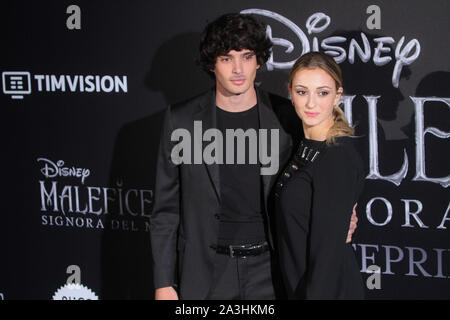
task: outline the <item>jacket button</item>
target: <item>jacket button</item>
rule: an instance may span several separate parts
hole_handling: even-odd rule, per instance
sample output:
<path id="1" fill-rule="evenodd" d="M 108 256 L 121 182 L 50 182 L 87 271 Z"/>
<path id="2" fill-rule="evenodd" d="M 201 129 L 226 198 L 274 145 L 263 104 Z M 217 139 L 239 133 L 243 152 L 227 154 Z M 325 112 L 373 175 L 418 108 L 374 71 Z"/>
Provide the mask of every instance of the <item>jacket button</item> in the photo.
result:
<path id="1" fill-rule="evenodd" d="M 217 213 L 214 215 L 217 220 L 220 220 L 220 215 Z"/>

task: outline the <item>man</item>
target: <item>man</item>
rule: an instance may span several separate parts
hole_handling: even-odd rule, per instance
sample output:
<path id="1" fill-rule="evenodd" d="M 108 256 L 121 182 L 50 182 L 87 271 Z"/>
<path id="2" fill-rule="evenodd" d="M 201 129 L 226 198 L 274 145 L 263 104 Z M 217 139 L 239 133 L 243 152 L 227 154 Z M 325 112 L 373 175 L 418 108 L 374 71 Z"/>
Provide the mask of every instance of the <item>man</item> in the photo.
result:
<path id="1" fill-rule="evenodd" d="M 266 36 L 265 26 L 248 15 L 226 14 L 209 24 L 203 32 L 200 47 L 200 64 L 215 80 L 215 89 L 184 102 L 169 107 L 166 113 L 158 158 L 154 209 L 151 219 L 151 239 L 154 263 L 155 299 L 274 299 L 279 292 L 274 280 L 277 274 L 276 262 L 273 258 L 275 245 L 270 220 L 272 202 L 270 195 L 278 173 L 290 158 L 293 144 L 301 133 L 301 124 L 291 104 L 286 100 L 255 88 L 254 83 L 257 70 L 269 59 L 272 44 Z M 244 131 L 248 143 L 242 148 L 233 144 L 227 139 L 231 131 L 236 137 Z M 205 159 L 208 155 L 207 149 L 213 139 L 214 161 Z M 208 139 L 195 140 L 203 132 L 212 132 Z M 257 135 L 256 152 L 252 133 L 266 133 Z M 194 145 L 190 148 L 182 148 L 187 141 Z M 192 151 L 195 161 L 189 161 Z M 187 137 L 180 142 L 182 136 L 187 133 Z M 351 226 L 349 236 L 356 226 Z M 257 155 L 258 161 L 250 161 Z"/>

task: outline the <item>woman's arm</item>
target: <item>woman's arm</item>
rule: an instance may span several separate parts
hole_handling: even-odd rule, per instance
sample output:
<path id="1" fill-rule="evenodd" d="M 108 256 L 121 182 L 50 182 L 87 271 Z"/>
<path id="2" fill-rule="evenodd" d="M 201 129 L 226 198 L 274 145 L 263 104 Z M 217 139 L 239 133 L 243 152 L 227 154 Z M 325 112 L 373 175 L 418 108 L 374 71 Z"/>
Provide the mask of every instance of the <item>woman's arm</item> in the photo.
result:
<path id="1" fill-rule="evenodd" d="M 315 169 L 313 177 L 313 187 L 312 208 L 309 237 L 310 241 L 309 246 L 308 263 L 306 275 L 306 298 L 311 299 L 338 299 L 344 285 L 343 266 L 345 251 L 350 246 L 346 242 L 352 210 L 356 199 L 359 175 L 357 166 L 351 152 L 344 146 L 332 146 L 326 150 Z"/>

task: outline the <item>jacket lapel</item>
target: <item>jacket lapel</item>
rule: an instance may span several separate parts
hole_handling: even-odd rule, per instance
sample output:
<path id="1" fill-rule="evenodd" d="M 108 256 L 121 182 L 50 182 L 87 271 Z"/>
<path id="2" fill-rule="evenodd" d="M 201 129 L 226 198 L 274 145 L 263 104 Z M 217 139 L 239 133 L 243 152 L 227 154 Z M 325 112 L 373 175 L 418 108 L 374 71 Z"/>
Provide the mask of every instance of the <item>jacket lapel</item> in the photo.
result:
<path id="1" fill-rule="evenodd" d="M 267 137 L 267 146 L 258 146 L 261 147 L 267 148 L 268 152 L 271 152 L 273 142 L 271 138 L 270 129 L 279 129 L 279 149 L 275 148 L 276 155 L 269 154 L 271 158 L 278 157 L 279 167 L 276 174 L 270 175 L 262 175 L 264 201 L 267 208 L 267 201 L 271 188 L 277 177 L 279 171 L 283 169 L 279 166 L 284 166 L 284 160 L 280 157 L 292 148 L 292 141 L 289 135 L 285 132 L 273 110 L 270 100 L 267 93 L 257 89 L 258 99 L 260 129 L 266 129 L 268 132 Z"/>
<path id="2" fill-rule="evenodd" d="M 194 121 L 201 121 L 202 125 L 202 134 L 207 130 L 211 128 L 217 128 L 216 109 L 215 89 L 214 87 L 200 105 L 200 109 L 194 116 Z M 214 188 L 218 200 L 220 203 L 220 179 L 219 164 L 215 163 L 211 164 L 206 164 L 203 159 L 202 161 L 206 168 L 212 184 Z M 202 160 L 203 158 L 203 151 L 205 148 L 205 146 L 211 142 L 202 140 Z"/>
<path id="3" fill-rule="evenodd" d="M 292 146 L 292 141 L 290 136 L 285 132 L 273 110 L 268 94 L 263 91 L 256 89 L 258 105 L 260 129 L 264 129 L 268 130 L 267 139 L 267 146 L 264 146 L 270 153 L 272 144 L 270 132 L 271 129 L 279 129 L 279 147 L 277 154 L 269 156 L 272 158 L 278 156 L 279 166 L 284 166 L 284 158 L 280 157 L 287 154 L 285 153 L 290 150 Z M 194 121 L 201 121 L 202 125 L 202 133 L 211 128 L 217 128 L 216 108 L 215 89 L 214 87 L 202 101 L 199 106 L 199 110 L 194 116 Z M 220 179 L 219 164 L 215 163 L 211 164 L 204 163 L 213 186 L 218 200 L 220 203 Z M 271 188 L 277 177 L 279 171 L 284 168 L 279 167 L 276 174 L 270 175 L 262 175 L 264 199 L 265 204 L 267 205 L 267 201 Z M 207 144 L 211 142 L 206 142 L 202 140 L 202 152 Z"/>

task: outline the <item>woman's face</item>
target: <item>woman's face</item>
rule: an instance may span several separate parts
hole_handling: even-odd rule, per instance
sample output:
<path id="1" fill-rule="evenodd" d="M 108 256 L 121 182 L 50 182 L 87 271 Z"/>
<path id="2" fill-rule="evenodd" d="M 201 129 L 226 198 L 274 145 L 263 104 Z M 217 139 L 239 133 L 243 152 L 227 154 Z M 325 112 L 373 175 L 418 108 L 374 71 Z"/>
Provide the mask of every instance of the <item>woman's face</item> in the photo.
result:
<path id="1" fill-rule="evenodd" d="M 338 104 L 342 92 L 342 88 L 336 89 L 336 82 L 326 71 L 320 68 L 302 68 L 295 73 L 291 85 L 289 89 L 296 112 L 301 119 L 305 129 L 315 127 L 327 130 L 333 125 L 333 107 Z"/>

